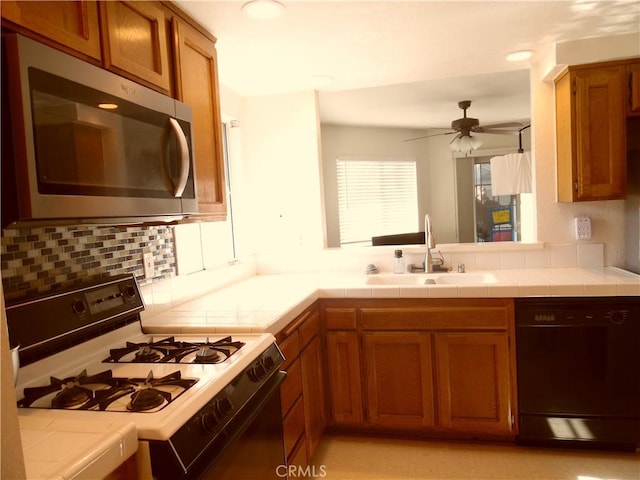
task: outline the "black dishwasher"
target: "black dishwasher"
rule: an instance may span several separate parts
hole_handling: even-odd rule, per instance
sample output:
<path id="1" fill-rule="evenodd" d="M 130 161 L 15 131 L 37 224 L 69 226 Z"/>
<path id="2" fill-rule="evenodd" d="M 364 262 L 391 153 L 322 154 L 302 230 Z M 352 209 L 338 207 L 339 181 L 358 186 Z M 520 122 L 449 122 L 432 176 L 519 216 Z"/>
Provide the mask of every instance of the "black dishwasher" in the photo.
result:
<path id="1" fill-rule="evenodd" d="M 550 298 L 516 298 L 516 348 L 518 391 L 519 429 L 518 442 L 522 444 L 605 448 L 633 450 L 640 446 L 640 297 L 556 297 Z"/>

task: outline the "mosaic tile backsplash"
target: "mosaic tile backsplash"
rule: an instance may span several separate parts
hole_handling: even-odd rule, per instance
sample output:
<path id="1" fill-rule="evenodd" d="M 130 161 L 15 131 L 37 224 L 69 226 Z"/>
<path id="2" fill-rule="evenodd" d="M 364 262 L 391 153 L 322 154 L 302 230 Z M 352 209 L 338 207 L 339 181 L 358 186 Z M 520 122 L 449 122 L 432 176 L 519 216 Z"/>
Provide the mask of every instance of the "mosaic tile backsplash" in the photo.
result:
<path id="1" fill-rule="evenodd" d="M 75 284 L 106 276 L 128 273 L 133 273 L 141 285 L 160 279 L 174 276 L 176 271 L 174 248 L 173 226 L 122 227 L 104 226 L 66 226 L 3 230 L 1 245 L 1 264 L 4 295 L 7 302 L 36 295 L 42 293 L 66 288 Z M 152 279 L 144 279 L 142 252 L 152 252 L 154 257 L 154 270 Z"/>

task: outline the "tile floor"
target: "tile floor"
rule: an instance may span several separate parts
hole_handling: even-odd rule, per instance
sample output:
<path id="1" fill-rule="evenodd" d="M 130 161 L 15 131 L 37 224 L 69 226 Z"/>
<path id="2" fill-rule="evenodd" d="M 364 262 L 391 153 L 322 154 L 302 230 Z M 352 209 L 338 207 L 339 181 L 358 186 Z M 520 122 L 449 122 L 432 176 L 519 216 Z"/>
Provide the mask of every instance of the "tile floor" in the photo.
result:
<path id="1" fill-rule="evenodd" d="M 417 479 L 426 480 L 640 480 L 640 454 L 599 452 L 568 449 L 529 448 L 512 445 L 481 444 L 374 438 L 325 434 L 317 450 L 312 462 L 315 467 L 307 478 L 321 478 L 325 480 L 389 480 Z"/>

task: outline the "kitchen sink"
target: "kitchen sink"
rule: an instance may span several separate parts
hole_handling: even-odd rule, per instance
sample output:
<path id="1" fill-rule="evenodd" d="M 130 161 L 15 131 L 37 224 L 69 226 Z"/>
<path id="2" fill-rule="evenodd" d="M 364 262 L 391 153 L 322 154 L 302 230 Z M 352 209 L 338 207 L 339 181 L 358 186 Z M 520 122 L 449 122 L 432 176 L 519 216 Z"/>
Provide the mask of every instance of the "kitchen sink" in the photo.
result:
<path id="1" fill-rule="evenodd" d="M 424 274 L 379 274 L 367 276 L 366 283 L 370 285 L 428 285 L 432 284 L 453 285 L 481 284 L 494 283 L 498 282 L 497 278 L 491 273 L 486 272 L 479 272 L 475 273 L 446 273 Z"/>
<path id="2" fill-rule="evenodd" d="M 456 273 L 442 274 L 436 278 L 436 284 L 477 284 L 498 283 L 497 278 L 492 273 L 486 272 L 479 272 L 477 273 Z"/>

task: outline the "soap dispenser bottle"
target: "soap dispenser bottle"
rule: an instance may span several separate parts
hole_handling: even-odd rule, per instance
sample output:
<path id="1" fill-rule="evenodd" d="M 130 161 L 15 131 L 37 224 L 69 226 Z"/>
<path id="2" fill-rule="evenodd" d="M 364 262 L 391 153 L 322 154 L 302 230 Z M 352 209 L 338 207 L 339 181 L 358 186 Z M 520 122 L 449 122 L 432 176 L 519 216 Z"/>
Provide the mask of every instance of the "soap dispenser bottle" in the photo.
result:
<path id="1" fill-rule="evenodd" d="M 395 250 L 394 254 L 393 271 L 394 273 L 399 274 L 405 273 L 405 265 L 402 250 L 397 249 L 399 250 Z"/>

